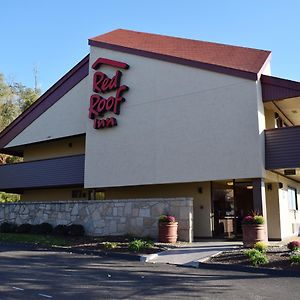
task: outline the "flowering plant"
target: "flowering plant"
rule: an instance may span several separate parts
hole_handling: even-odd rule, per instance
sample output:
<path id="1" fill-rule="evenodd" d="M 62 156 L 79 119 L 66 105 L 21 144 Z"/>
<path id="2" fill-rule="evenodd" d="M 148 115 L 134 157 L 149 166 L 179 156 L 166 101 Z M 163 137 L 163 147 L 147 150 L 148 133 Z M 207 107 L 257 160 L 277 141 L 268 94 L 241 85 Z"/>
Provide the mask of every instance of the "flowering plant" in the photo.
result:
<path id="1" fill-rule="evenodd" d="M 289 250 L 294 251 L 300 250 L 300 241 L 292 241 L 288 243 L 287 246 Z"/>
<path id="2" fill-rule="evenodd" d="M 159 222 L 169 223 L 173 223 L 177 221 L 176 220 L 174 216 L 168 215 L 161 215 L 159 218 Z"/>
<path id="3" fill-rule="evenodd" d="M 264 217 L 260 215 L 248 215 L 244 217 L 243 222 L 244 225 L 251 225 L 260 224 L 264 224 Z"/>

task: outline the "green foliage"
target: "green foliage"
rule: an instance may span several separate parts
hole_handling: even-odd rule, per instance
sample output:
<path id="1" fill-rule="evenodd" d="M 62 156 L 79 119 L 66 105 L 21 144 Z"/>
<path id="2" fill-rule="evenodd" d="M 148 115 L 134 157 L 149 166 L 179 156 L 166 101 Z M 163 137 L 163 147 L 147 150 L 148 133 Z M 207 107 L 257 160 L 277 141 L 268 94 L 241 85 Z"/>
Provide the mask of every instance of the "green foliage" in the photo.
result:
<path id="1" fill-rule="evenodd" d="M 261 252 L 261 253 L 265 253 L 267 249 L 267 244 L 264 242 L 258 242 L 254 245 L 254 249 L 255 249 Z"/>
<path id="2" fill-rule="evenodd" d="M 17 225 L 13 223 L 5 222 L 3 222 L 0 226 L 0 232 L 3 233 L 15 233 L 17 228 Z"/>
<path id="3" fill-rule="evenodd" d="M 253 217 L 255 225 L 256 224 L 264 224 L 265 220 L 264 222 L 264 217 L 260 215 L 257 215 Z"/>
<path id="4" fill-rule="evenodd" d="M 32 225 L 27 223 L 25 223 L 20 225 L 19 225 L 17 229 L 16 230 L 17 233 L 26 234 L 27 234 L 31 233 L 32 229 Z"/>
<path id="5" fill-rule="evenodd" d="M 63 238 L 54 236 L 41 235 L 29 234 L 7 233 L 0 233 L 0 241 L 12 242 L 29 243 L 40 244 L 44 245 L 57 246 L 66 246 L 70 245 L 70 242 L 69 242 Z"/>
<path id="6" fill-rule="evenodd" d="M 13 94 L 17 96 L 17 103 L 22 112 L 24 111 L 37 100 L 41 92 L 39 89 L 35 90 L 27 87 L 20 83 L 13 83 L 13 85 L 11 87 Z"/>
<path id="7" fill-rule="evenodd" d="M 144 249 L 148 249 L 153 247 L 154 245 L 153 241 L 149 240 L 146 241 L 141 239 L 135 239 L 129 243 L 128 248 L 129 250 L 134 251 L 140 251 Z"/>
<path id="8" fill-rule="evenodd" d="M 117 248 L 118 244 L 117 242 L 105 242 L 103 245 L 105 249 L 109 249 L 108 250 Z"/>
<path id="9" fill-rule="evenodd" d="M 20 108 L 10 100 L 6 101 L 0 106 L 0 131 L 1 131 L 9 125 L 21 112 Z"/>
<path id="10" fill-rule="evenodd" d="M 42 224 L 33 225 L 31 231 L 31 233 L 38 234 L 51 234 L 53 231 L 53 226 L 51 224 L 47 223 L 40 223 Z"/>
<path id="11" fill-rule="evenodd" d="M 2 131 L 13 121 L 38 98 L 40 94 L 40 90 L 36 89 L 32 89 L 25 86 L 19 83 L 8 84 L 5 80 L 4 76 L 0 72 L 0 132 Z M 19 200 L 19 196 L 10 194 L 0 193 L 0 203 L 7 202 L 14 202 Z M 20 158 L 3 154 L 0 154 L 0 164 L 20 162 Z"/>
<path id="12" fill-rule="evenodd" d="M 0 203 L 3 203 L 16 202 L 20 200 L 20 196 L 16 194 L 12 194 L 8 193 L 0 192 Z"/>
<path id="13" fill-rule="evenodd" d="M 85 235 L 85 231 L 84 227 L 80 224 L 72 224 L 67 227 L 67 234 L 71 236 L 83 236 Z"/>
<path id="14" fill-rule="evenodd" d="M 129 243 L 128 249 L 132 251 L 139 251 L 145 248 L 145 241 L 144 241 L 140 239 L 137 239 L 133 240 L 133 241 Z"/>
<path id="15" fill-rule="evenodd" d="M 68 230 L 67 225 L 59 225 L 55 226 L 53 230 L 53 234 L 58 235 L 67 235 Z"/>
<path id="16" fill-rule="evenodd" d="M 154 242 L 152 240 L 148 239 L 145 241 L 145 248 L 153 248 L 154 246 Z"/>
<path id="17" fill-rule="evenodd" d="M 290 256 L 290 260 L 292 264 L 299 264 L 300 262 L 300 254 L 296 253 L 294 253 Z"/>
<path id="18" fill-rule="evenodd" d="M 269 261 L 266 255 L 266 254 L 263 253 L 255 249 L 249 249 L 244 252 L 246 256 L 250 259 L 251 263 L 253 266 L 257 266 L 259 265 L 268 263 Z"/>

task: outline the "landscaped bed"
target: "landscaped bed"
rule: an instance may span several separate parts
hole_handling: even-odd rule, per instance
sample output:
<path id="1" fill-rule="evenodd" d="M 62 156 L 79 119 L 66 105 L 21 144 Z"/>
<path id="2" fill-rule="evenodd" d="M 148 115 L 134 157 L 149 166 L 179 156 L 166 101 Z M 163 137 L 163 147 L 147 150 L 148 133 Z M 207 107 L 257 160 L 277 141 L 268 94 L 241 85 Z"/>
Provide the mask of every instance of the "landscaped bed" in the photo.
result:
<path id="1" fill-rule="evenodd" d="M 103 252 L 107 252 L 133 254 L 137 253 L 140 254 L 151 254 L 166 250 L 166 246 L 155 243 L 148 239 L 142 239 L 131 236 L 117 236 L 95 237 L 81 236 L 83 237 L 59 236 L 52 235 L 30 234 L 6 233 L 0 233 L 0 242 L 8 242 L 32 244 L 34 245 L 52 247 L 64 247 L 66 250 L 71 251 L 76 249 L 83 250 L 89 250 Z"/>
<path id="2" fill-rule="evenodd" d="M 149 238 L 143 238 L 135 237 L 129 234 L 121 236 L 114 236 L 94 237 L 86 236 L 84 227 L 80 224 L 58 225 L 54 227 L 48 223 L 43 223 L 34 225 L 26 223 L 18 225 L 13 223 L 5 222 L 0 224 L 0 242 L 10 242 L 34 245 L 41 247 L 59 247 L 71 251 L 79 250 L 83 252 L 85 251 L 90 253 L 93 252 L 106 253 L 115 252 L 130 254 L 150 254 L 159 252 L 166 249 L 163 245 L 155 243 Z"/>
<path id="3" fill-rule="evenodd" d="M 291 251 L 285 246 L 274 246 L 272 247 L 268 247 L 266 254 L 269 261 L 268 263 L 259 265 L 258 267 L 283 270 L 291 270 L 300 271 L 300 263 L 296 264 L 297 263 L 291 263 L 290 259 Z M 250 260 L 245 254 L 245 249 L 238 249 L 236 250 L 223 252 L 216 256 L 211 258 L 205 262 L 210 263 L 225 264 L 229 265 L 252 266 Z"/>

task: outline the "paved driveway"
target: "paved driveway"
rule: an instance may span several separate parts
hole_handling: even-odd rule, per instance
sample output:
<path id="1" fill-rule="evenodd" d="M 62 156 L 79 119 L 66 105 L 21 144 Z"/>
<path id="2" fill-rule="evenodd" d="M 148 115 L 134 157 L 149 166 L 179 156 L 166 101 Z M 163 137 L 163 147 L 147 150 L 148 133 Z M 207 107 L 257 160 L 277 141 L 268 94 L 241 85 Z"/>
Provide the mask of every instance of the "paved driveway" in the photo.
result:
<path id="1" fill-rule="evenodd" d="M 17 247 L 0 245 L 0 299 L 70 299 L 74 300 L 103 299 L 221 299 L 299 299 L 300 289 L 299 278 L 287 277 L 274 277 L 267 275 L 236 272 L 203 270 L 160 264 L 148 264 L 137 262 L 122 261 L 98 257 L 46 251 L 33 251 Z"/>

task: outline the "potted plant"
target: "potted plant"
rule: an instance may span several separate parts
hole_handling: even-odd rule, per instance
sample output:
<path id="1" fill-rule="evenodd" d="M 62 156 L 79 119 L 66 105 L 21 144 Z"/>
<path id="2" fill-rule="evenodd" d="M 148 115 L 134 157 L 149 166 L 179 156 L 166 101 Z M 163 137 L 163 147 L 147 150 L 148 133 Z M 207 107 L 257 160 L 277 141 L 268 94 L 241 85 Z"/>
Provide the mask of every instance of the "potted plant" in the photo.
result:
<path id="1" fill-rule="evenodd" d="M 265 226 L 264 225 L 265 221 L 263 216 L 261 215 L 257 215 L 256 213 L 252 213 L 252 214 L 245 216 L 242 222 L 243 240 L 244 247 L 254 247 L 254 245 L 258 242 L 266 242 Z"/>
<path id="2" fill-rule="evenodd" d="M 166 215 L 161 215 L 159 218 L 159 242 L 168 243 L 176 243 L 177 239 L 178 222 L 176 222 L 176 220 L 174 216 Z"/>

